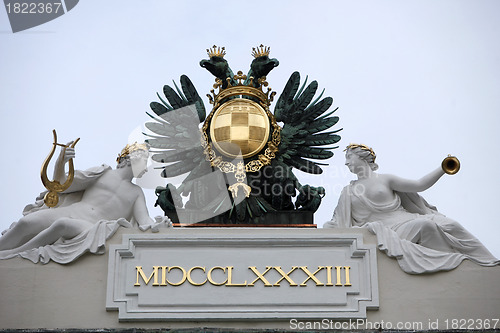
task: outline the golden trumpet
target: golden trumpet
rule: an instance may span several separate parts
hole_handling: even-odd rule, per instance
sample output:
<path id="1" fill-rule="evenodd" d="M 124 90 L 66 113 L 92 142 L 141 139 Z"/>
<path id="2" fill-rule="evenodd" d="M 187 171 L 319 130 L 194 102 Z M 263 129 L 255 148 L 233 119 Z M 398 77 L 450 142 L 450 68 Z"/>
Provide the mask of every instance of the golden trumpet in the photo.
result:
<path id="1" fill-rule="evenodd" d="M 450 175 L 456 174 L 460 169 L 460 162 L 457 157 L 449 155 L 443 161 L 441 166 L 444 172 Z"/>

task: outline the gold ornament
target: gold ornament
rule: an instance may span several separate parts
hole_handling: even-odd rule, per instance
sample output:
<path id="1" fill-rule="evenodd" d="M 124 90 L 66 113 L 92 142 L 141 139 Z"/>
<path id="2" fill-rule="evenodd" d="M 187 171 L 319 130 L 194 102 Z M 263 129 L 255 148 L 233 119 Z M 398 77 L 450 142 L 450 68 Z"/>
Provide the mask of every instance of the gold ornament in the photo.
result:
<path id="1" fill-rule="evenodd" d="M 457 174 L 460 169 L 460 162 L 457 157 L 449 155 L 442 161 L 442 168 L 444 172 L 450 175 L 452 175 Z"/>
<path id="2" fill-rule="evenodd" d="M 149 149 L 148 145 L 146 143 L 140 144 L 139 144 L 136 142 L 131 145 L 127 144 L 122 150 L 120 154 L 119 154 L 117 158 L 117 162 L 119 163 L 121 159 L 127 156 L 134 151 L 141 150 L 148 151 Z"/>
<path id="3" fill-rule="evenodd" d="M 49 181 L 47 174 L 47 169 L 50 161 L 53 156 L 57 146 L 61 146 L 64 150 L 69 147 L 74 148 L 80 138 L 77 138 L 70 146 L 57 143 L 57 136 L 55 128 L 53 131 L 53 136 L 54 140 L 52 149 L 42 165 L 41 174 L 41 180 L 43 185 L 48 191 L 44 197 L 44 202 L 46 206 L 50 207 L 54 207 L 59 203 L 58 193 L 62 192 L 69 188 L 74 178 L 74 169 L 73 158 L 69 159 L 68 164 L 68 175 L 65 182 L 62 184 L 57 180 Z"/>
<path id="4" fill-rule="evenodd" d="M 215 45 L 213 45 L 213 47 L 209 49 L 207 49 L 207 53 L 210 58 L 214 57 L 215 56 L 223 58 L 226 53 L 225 51 L 225 47 L 218 47 Z"/>
<path id="5" fill-rule="evenodd" d="M 210 126 L 210 137 L 216 149 L 224 155 L 228 157 L 235 158 L 239 156 L 246 158 L 253 156 L 261 151 L 268 142 L 270 125 L 268 117 L 264 109 L 257 103 L 247 99 L 241 99 L 237 98 L 225 103 L 218 108 L 213 117 Z"/>
<path id="6" fill-rule="evenodd" d="M 247 85 L 242 82 L 248 79 L 240 70 L 233 78 L 237 83 L 233 86 L 230 78 L 226 78 L 227 86 L 224 90 L 221 79 L 216 78 L 212 95 L 208 94 L 209 100 L 213 105 L 213 109 L 204 122 L 201 132 L 201 141 L 206 160 L 210 162 L 211 166 L 219 168 L 223 173 L 235 173 L 236 183 L 229 187 L 233 197 L 237 196 L 238 187 L 243 187 L 246 197 L 250 196 L 251 187 L 244 183 L 247 172 L 256 172 L 266 165 L 270 165 L 281 141 L 281 128 L 277 123 L 274 115 L 270 112 L 269 107 L 276 93 L 269 88 L 264 93 L 263 88 L 268 86 L 265 76 L 258 79 L 259 87 L 254 87 L 254 77 L 249 77 Z M 214 148 L 223 155 L 233 159 L 239 157 L 246 159 L 256 155 L 266 147 L 263 153 L 259 154 L 256 158 L 246 163 L 240 162 L 236 166 L 231 162 L 225 160 L 215 152 Z M 220 89 L 216 94 L 215 89 Z"/>
<path id="7" fill-rule="evenodd" d="M 256 48 L 252 48 L 252 57 L 253 55 L 255 59 L 256 58 L 263 56 L 268 56 L 270 53 L 270 47 L 267 47 L 262 44 L 260 46 Z"/>
<path id="8" fill-rule="evenodd" d="M 367 146 L 368 145 L 360 144 L 353 144 L 351 143 L 343 150 L 346 151 L 349 149 L 359 148 L 363 150 L 368 151 L 373 157 L 373 161 L 375 161 L 376 155 L 372 148 Z"/>

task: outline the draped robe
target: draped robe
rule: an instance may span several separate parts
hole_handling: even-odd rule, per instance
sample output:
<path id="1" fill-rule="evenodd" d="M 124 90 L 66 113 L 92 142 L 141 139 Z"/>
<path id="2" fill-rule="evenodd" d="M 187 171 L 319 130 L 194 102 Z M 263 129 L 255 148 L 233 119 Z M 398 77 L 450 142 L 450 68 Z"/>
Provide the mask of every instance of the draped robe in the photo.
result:
<path id="1" fill-rule="evenodd" d="M 332 221 L 326 223 L 325 227 L 338 227 L 342 228 L 357 227 L 368 228 L 377 238 L 378 248 L 389 256 L 396 258 L 401 268 L 406 272 L 412 274 L 428 273 L 456 268 L 463 260 L 468 259 L 473 261 L 480 265 L 489 266 L 499 265 L 500 261 L 487 250 L 482 243 L 458 223 L 438 212 L 436 208 L 430 205 L 420 196 L 416 193 L 409 193 L 395 192 L 394 200 L 381 204 L 374 203 L 362 194 L 356 194 L 353 190 L 354 181 L 343 189 L 333 216 Z"/>
<path id="2" fill-rule="evenodd" d="M 95 221 L 95 224 L 89 229 L 70 239 L 65 239 L 61 238 L 53 244 L 43 246 L 18 253 L 5 256 L 0 255 L 0 259 L 7 259 L 18 255 L 35 263 L 41 262 L 45 264 L 52 260 L 58 263 L 65 264 L 73 261 L 85 253 L 103 254 L 105 251 L 105 241 L 112 237 L 120 226 L 125 227 L 130 227 L 133 225 L 124 218 L 114 220 L 105 220 Z M 111 168 L 107 165 L 103 165 L 83 171 L 75 170 L 75 177 L 73 183 L 86 187 L 95 182 L 103 173 Z M 84 190 L 76 192 L 60 194 L 58 207 L 68 206 L 81 200 Z M 48 209 L 43 200 L 44 196 L 46 192 L 42 192 L 37 198 L 35 203 L 27 205 L 22 213 L 25 215 L 32 214 L 40 210 Z"/>

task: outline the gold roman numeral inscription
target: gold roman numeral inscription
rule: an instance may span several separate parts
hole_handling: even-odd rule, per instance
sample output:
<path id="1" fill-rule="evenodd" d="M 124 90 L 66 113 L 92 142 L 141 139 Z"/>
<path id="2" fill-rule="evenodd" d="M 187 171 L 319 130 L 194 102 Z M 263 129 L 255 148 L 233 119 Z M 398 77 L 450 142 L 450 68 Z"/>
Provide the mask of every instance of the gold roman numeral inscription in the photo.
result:
<path id="1" fill-rule="evenodd" d="M 320 266 L 313 272 L 306 266 L 294 266 L 287 272 L 280 266 L 266 266 L 265 270 L 261 272 L 256 266 L 248 266 L 248 270 L 251 272 L 254 279 L 251 283 L 247 283 L 248 279 L 242 280 L 246 273 L 242 271 L 237 272 L 233 266 L 215 266 L 209 269 L 203 266 L 194 266 L 187 270 L 180 266 L 152 266 L 152 271 L 148 276 L 144 271 L 142 266 L 136 266 L 136 281 L 134 285 L 138 287 L 149 284 L 154 287 L 159 286 L 180 286 L 187 282 L 194 286 L 201 286 L 209 284 L 215 286 L 240 287 L 252 287 L 260 281 L 266 287 L 280 287 L 282 283 L 288 283 L 288 286 L 293 287 L 299 286 L 304 287 L 311 286 L 344 287 L 348 287 L 352 286 L 350 279 L 350 266 Z M 265 275 L 272 271 L 279 273 L 280 278 L 273 283 Z M 299 284 L 296 283 L 297 279 L 303 279 L 304 273 L 307 277 Z M 238 280 L 243 282 L 234 282 L 235 274 L 239 277 Z M 180 271 L 180 279 L 176 282 L 179 272 L 173 273 L 173 271 Z M 335 285 L 333 282 L 333 272 L 335 268 Z M 296 271 L 301 271 L 303 274 L 296 274 Z M 326 279 L 326 283 L 323 283 L 321 279 Z M 196 271 L 194 280 L 192 275 Z"/>

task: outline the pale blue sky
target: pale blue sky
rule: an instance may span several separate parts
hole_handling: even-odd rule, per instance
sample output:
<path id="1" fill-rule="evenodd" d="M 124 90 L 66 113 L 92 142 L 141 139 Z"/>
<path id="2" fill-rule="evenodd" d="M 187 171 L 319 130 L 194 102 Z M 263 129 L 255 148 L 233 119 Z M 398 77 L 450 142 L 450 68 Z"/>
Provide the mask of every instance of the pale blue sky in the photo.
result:
<path id="1" fill-rule="evenodd" d="M 88 1 L 81 1 L 72 11 L 53 21 L 23 32 L 12 34 L 4 8 L 0 10 L 0 140 L 4 143 L 1 170 L 3 178 L 0 194 L 2 213 L 0 228 L 4 229 L 21 216 L 22 209 L 43 189 L 39 174 L 40 167 L 51 147 L 53 128 L 57 129 L 61 143 L 81 136 L 77 149 L 76 168 L 83 169 L 102 163 L 113 165 L 117 154 L 127 142 L 131 133 L 149 119 L 145 113 L 164 85 L 187 73 L 202 97 L 210 91 L 213 81 L 213 76 L 197 64 L 207 56 L 205 49 L 215 44 L 226 47 L 228 60 L 233 70 L 247 71 L 252 58 L 250 49 L 262 43 L 271 47 L 271 56 L 279 59 L 280 65 L 268 77 L 270 87 L 280 93 L 290 74 L 296 70 L 318 81 L 325 94 L 334 98 L 341 120 L 338 126 L 343 127 L 341 147 L 355 141 L 371 145 L 377 153 L 381 173 L 393 173 L 406 178 L 419 178 L 439 165 L 448 153 L 458 155 L 463 168 L 456 176 L 447 176 L 422 195 L 446 215 L 458 221 L 479 238 L 496 256 L 500 258 L 500 220 L 497 215 L 500 157 L 498 153 L 500 114 L 500 19 L 500 1 L 490 1 L 235 1 L 202 2 L 174 1 Z M 297 171 L 302 183 L 325 187 L 328 193 L 314 219 L 320 225 L 330 219 L 341 189 L 353 178 L 345 167 L 343 153 L 339 148 L 322 176 L 307 176 Z M 149 194 L 151 216 L 162 212 L 153 206 L 154 197 Z"/>

